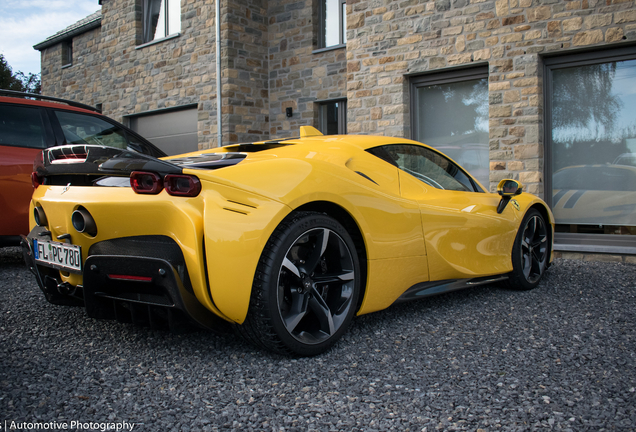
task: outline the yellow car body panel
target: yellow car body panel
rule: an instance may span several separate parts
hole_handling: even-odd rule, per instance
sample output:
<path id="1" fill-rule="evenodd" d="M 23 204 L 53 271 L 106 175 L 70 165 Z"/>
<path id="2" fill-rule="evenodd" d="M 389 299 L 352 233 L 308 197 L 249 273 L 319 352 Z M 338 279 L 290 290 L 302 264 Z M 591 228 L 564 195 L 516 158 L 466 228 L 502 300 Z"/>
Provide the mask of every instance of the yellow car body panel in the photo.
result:
<path id="1" fill-rule="evenodd" d="M 424 282 L 429 280 L 428 273 L 427 260 L 427 256 L 414 256 L 406 257 L 368 260 L 368 273 L 367 286 L 362 304 L 358 314 L 359 315 L 365 314 L 385 309 L 395 302 L 406 290 L 419 283 Z"/>
<path id="2" fill-rule="evenodd" d="M 202 251 L 203 237 L 203 208 L 206 200 L 188 198 L 180 202 L 178 206 L 172 200 L 168 199 L 165 191 L 157 195 L 139 196 L 130 188 L 119 188 L 73 187 L 64 192 L 64 186 L 40 186 L 34 192 L 31 203 L 30 220 L 31 229 L 36 226 L 33 214 L 33 206 L 40 205 L 46 208 L 51 233 L 53 238 L 69 233 L 72 244 L 82 247 L 82 260 L 86 260 L 90 246 L 98 242 L 110 239 L 143 235 L 165 235 L 173 239 L 182 250 L 197 299 L 216 314 L 223 315 L 213 305 L 207 293 L 207 285 Z M 91 213 L 99 228 L 96 236 L 92 237 L 84 233 L 78 233 L 73 227 L 69 215 L 81 205 Z M 73 285 L 82 285 L 82 275 L 60 271 L 62 282 L 68 282 Z M 207 195 L 203 190 L 202 195 Z"/>
<path id="3" fill-rule="evenodd" d="M 247 313 L 253 277 L 262 251 L 271 234 L 283 218 L 293 210 L 314 202 L 333 202 L 345 210 L 359 223 L 360 232 L 364 233 L 365 244 L 369 260 L 426 255 L 418 205 L 399 196 L 398 174 L 396 168 L 382 165 L 385 171 L 382 177 L 390 193 L 383 192 L 380 186 L 368 181 L 370 186 L 361 188 L 354 181 L 360 174 L 344 171 L 349 178 L 336 177 L 321 161 L 311 164 L 293 159 L 265 159 L 257 163 L 247 164 L 243 169 L 239 166 L 224 172 L 220 170 L 208 176 L 218 182 L 215 186 L 223 197 L 224 207 L 206 205 L 205 215 L 207 264 L 210 275 L 210 289 L 214 305 L 234 322 L 242 323 Z M 269 172 L 285 173 L 278 182 L 268 176 L 268 181 L 277 185 L 273 192 L 260 190 L 258 186 Z M 227 185 L 238 185 L 238 178 L 245 185 L 255 185 L 246 192 Z M 427 270 L 425 266 L 419 271 L 420 276 L 426 278 Z M 247 195 L 253 195 L 252 201 L 245 202 Z M 382 305 L 388 307 L 393 301 Z M 183 171 L 195 174 L 193 170 Z"/>
<path id="4" fill-rule="evenodd" d="M 231 167 L 213 170 L 183 168 L 183 174 L 197 176 L 201 183 L 201 193 L 194 198 L 169 196 L 165 190 L 155 195 L 141 195 L 126 187 L 71 187 L 40 185 L 32 197 L 30 225 L 34 230 L 33 206 L 42 206 L 48 216 L 52 238 L 69 233 L 72 244 L 81 246 L 84 261 L 92 244 L 123 237 L 159 235 L 171 237 L 182 250 L 196 299 L 211 312 L 228 321 L 242 324 L 248 312 L 254 279 L 261 255 L 273 232 L 291 212 L 319 203 L 328 203 L 343 210 L 356 224 L 364 243 L 367 277 L 363 284 L 363 296 L 357 313 L 362 314 L 384 309 L 393 303 L 407 290 L 418 283 L 504 274 L 512 270 L 511 251 L 520 222 L 530 207 L 539 205 L 548 216 L 552 236 L 554 219 L 542 200 L 528 194 L 517 195 L 501 214 L 496 212 L 501 196 L 492 193 L 439 190 L 425 184 L 396 167 L 368 153 L 366 149 L 387 144 L 423 144 L 405 139 L 367 136 L 309 137 L 284 141 L 286 146 L 271 149 L 262 143 L 263 150 L 249 153 L 245 160 Z M 99 228 L 95 237 L 75 231 L 69 215 L 80 206 L 87 208 Z M 178 156 L 182 158 L 208 154 L 240 151 L 240 146 L 232 145 Z M 60 271 L 61 281 L 76 285 L 82 284 L 82 275 Z"/>

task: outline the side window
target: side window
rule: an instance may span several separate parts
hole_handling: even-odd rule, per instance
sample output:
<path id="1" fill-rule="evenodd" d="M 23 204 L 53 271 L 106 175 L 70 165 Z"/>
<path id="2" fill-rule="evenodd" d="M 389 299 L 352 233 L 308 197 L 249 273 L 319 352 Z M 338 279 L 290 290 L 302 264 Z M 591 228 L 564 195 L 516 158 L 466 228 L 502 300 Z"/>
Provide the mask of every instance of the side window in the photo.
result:
<path id="1" fill-rule="evenodd" d="M 106 146 L 124 149 L 128 149 L 128 144 L 124 130 L 117 126 L 107 122 L 97 117 L 87 115 L 78 113 L 63 111 L 54 111 L 65 136 L 67 144 L 89 144 Z"/>
<path id="2" fill-rule="evenodd" d="M 35 148 L 41 149 L 46 147 L 45 133 L 41 116 L 40 109 L 33 107 L 25 107 L 13 105 L 0 105 L 0 145 Z"/>
<path id="3" fill-rule="evenodd" d="M 441 154 L 427 148 L 415 145 L 403 144 L 397 144 L 395 145 L 388 145 L 369 149 L 369 152 L 389 162 L 423 182 L 437 189 L 474 192 L 475 190 L 473 183 L 463 170 Z"/>

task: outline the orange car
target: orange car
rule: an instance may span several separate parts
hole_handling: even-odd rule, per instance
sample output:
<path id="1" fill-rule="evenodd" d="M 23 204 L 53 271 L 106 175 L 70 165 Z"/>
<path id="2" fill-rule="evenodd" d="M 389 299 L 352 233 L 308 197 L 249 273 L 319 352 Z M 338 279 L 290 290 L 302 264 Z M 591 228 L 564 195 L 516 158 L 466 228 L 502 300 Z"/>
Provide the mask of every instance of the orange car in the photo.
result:
<path id="1" fill-rule="evenodd" d="M 55 98 L 0 89 L 0 246 L 20 245 L 20 235 L 29 233 L 28 209 L 33 189 L 31 178 L 34 160 L 45 148 L 69 144 L 95 144 L 133 150 L 156 157 L 167 156 L 164 152 L 131 130 L 99 113 L 96 109 L 87 105 Z"/>

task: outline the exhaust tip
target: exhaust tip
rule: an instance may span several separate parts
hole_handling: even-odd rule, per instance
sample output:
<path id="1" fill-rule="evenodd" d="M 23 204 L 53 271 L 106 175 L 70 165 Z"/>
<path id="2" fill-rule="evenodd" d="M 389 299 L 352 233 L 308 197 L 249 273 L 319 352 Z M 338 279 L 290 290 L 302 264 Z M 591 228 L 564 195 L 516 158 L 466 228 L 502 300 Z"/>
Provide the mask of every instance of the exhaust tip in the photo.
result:
<path id="1" fill-rule="evenodd" d="M 33 213 L 34 219 L 37 225 L 41 227 L 45 227 L 48 223 L 46 215 L 42 207 L 37 205 L 34 209 Z"/>
<path id="2" fill-rule="evenodd" d="M 97 229 L 96 224 L 93 218 L 88 211 L 84 207 L 80 207 L 72 213 L 71 221 L 74 228 L 80 233 L 85 233 L 93 238 L 97 233 Z"/>

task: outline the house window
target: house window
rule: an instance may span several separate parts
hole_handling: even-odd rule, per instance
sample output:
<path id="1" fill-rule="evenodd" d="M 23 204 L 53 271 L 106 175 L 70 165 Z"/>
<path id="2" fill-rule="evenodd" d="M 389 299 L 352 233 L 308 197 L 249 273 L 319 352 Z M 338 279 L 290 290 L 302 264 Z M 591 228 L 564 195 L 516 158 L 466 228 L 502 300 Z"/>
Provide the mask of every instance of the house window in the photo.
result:
<path id="1" fill-rule="evenodd" d="M 584 239 L 594 235 L 594 243 L 604 236 L 611 247 L 616 235 L 636 235 L 636 116 L 636 49 L 632 47 L 545 59 L 546 75 L 545 95 L 546 106 L 546 197 L 556 219 L 556 230 L 566 244 L 571 239 Z"/>
<path id="2" fill-rule="evenodd" d="M 73 48 L 72 39 L 68 39 L 68 40 L 62 42 L 62 66 L 68 66 L 72 65 L 73 57 Z"/>
<path id="3" fill-rule="evenodd" d="M 156 40 L 164 38 L 170 35 L 179 33 L 181 29 L 181 0 L 143 0 L 143 43 L 147 43 Z"/>
<path id="4" fill-rule="evenodd" d="M 421 76 L 411 80 L 412 120 L 412 138 L 424 143 L 441 151 L 457 162 L 488 189 L 489 181 L 489 132 L 488 109 L 488 72 L 487 67 Z"/>
<path id="5" fill-rule="evenodd" d="M 325 135 L 346 134 L 346 100 L 339 100 L 335 101 L 321 102 L 320 107 L 319 130 Z"/>
<path id="6" fill-rule="evenodd" d="M 320 5 L 320 39 L 319 48 L 325 48 L 343 45 L 346 43 L 346 0 L 321 0 Z"/>

